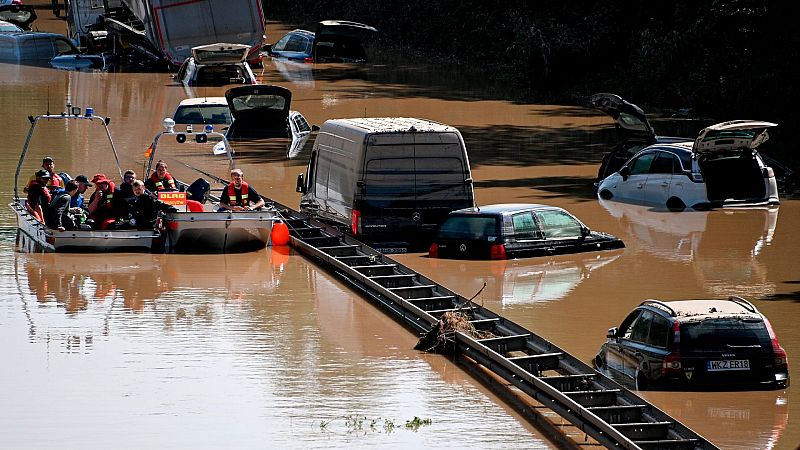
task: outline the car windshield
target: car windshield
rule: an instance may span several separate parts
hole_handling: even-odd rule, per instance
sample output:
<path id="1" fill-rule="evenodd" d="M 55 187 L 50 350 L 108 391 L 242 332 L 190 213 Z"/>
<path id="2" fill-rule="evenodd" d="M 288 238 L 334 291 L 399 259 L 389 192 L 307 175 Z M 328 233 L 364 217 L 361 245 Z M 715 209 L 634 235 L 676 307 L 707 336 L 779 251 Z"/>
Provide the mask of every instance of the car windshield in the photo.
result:
<path id="1" fill-rule="evenodd" d="M 680 330 L 681 352 L 706 352 L 729 351 L 739 348 L 770 347 L 770 339 L 764 322 L 760 320 L 744 320 L 736 318 L 720 318 L 718 319 L 709 319 L 697 322 L 681 323 Z"/>
<path id="2" fill-rule="evenodd" d="M 471 215 L 455 215 L 448 218 L 439 228 L 438 235 L 438 239 L 486 239 L 491 236 L 499 236 L 499 224 L 496 216 Z"/>
<path id="3" fill-rule="evenodd" d="M 231 122 L 231 117 L 229 109 L 227 105 L 190 105 L 188 106 L 182 106 L 178 108 L 173 119 L 176 123 L 185 124 L 226 124 Z"/>

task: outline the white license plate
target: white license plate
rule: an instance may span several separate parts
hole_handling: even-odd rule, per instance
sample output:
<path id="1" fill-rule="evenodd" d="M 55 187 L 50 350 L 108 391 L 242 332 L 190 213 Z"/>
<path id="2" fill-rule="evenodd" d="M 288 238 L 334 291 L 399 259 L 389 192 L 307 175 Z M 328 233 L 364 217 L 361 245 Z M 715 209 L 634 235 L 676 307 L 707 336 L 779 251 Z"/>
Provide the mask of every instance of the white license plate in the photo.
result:
<path id="1" fill-rule="evenodd" d="M 707 361 L 707 371 L 721 371 L 744 370 L 750 370 L 749 360 L 718 360 L 714 361 Z"/>

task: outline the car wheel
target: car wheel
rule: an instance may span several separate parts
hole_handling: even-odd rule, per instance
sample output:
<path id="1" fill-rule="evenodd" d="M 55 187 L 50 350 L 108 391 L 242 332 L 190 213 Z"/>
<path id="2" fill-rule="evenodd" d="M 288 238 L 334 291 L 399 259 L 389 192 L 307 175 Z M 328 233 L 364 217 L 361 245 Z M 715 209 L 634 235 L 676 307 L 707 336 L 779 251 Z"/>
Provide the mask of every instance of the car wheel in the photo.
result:
<path id="1" fill-rule="evenodd" d="M 605 200 L 609 200 L 613 198 L 613 194 L 609 190 L 605 189 L 601 191 L 600 190 L 599 197 Z"/>
<path id="2" fill-rule="evenodd" d="M 685 203 L 679 198 L 675 197 L 670 197 L 666 203 L 667 208 L 671 211 L 683 211 L 686 207 Z"/>

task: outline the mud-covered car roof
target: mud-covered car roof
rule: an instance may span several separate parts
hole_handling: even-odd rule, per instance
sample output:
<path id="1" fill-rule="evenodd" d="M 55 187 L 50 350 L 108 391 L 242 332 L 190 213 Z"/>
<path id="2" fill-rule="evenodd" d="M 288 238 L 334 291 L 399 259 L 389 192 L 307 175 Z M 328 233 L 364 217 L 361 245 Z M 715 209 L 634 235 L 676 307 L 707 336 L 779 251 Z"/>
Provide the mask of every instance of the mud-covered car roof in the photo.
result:
<path id="1" fill-rule="evenodd" d="M 716 299 L 708 300 L 701 299 L 695 300 L 681 300 L 664 302 L 657 300 L 647 300 L 642 302 L 641 306 L 649 306 L 665 311 L 673 317 L 677 318 L 679 322 L 698 321 L 716 318 L 737 318 L 747 320 L 762 320 L 763 316 L 758 311 L 751 303 L 739 297 L 734 296 L 727 299 L 720 300 Z"/>

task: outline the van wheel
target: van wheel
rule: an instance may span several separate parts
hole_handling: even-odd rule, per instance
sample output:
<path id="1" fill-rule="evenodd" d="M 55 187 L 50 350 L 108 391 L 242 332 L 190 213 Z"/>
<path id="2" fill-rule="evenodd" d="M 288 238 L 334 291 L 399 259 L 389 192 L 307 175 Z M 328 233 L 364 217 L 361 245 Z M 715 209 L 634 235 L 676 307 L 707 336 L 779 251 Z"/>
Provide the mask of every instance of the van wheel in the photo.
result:
<path id="1" fill-rule="evenodd" d="M 685 203 L 680 199 L 676 197 L 672 197 L 667 200 L 666 204 L 667 208 L 671 211 L 683 211 L 686 207 Z"/>
<path id="2" fill-rule="evenodd" d="M 613 195 L 609 190 L 605 189 L 601 191 L 600 190 L 599 197 L 605 200 L 609 200 L 613 198 Z"/>

